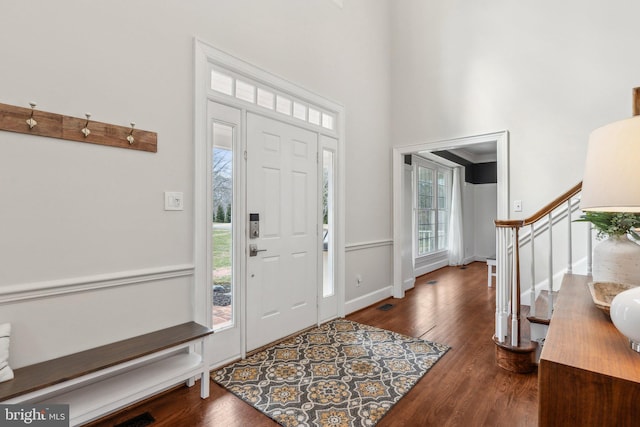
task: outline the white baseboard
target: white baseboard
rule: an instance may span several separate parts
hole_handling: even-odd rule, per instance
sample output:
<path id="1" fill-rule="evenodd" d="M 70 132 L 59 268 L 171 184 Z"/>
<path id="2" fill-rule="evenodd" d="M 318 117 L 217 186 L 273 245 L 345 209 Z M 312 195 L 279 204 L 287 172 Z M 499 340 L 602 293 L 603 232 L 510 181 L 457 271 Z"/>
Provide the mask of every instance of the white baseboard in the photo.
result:
<path id="1" fill-rule="evenodd" d="M 450 265 L 448 259 L 440 259 L 428 264 L 418 267 L 414 269 L 414 273 L 415 277 L 417 277 L 431 272 Z M 479 256 L 472 256 L 464 259 L 462 265 L 466 265 L 476 261 L 485 262 L 487 258 Z M 406 282 L 402 286 L 406 286 Z"/>
<path id="2" fill-rule="evenodd" d="M 237 353 L 221 361 L 216 361 L 215 363 L 211 363 L 209 366 L 209 370 L 212 371 L 235 362 L 243 358 L 241 354 Z"/>
<path id="3" fill-rule="evenodd" d="M 374 291 L 370 293 L 356 298 L 346 302 L 345 305 L 345 314 L 349 314 L 369 306 L 392 296 L 393 286 L 389 286 L 384 288 Z"/>
<path id="4" fill-rule="evenodd" d="M 473 262 L 475 262 L 477 257 L 473 256 L 469 257 L 467 257 L 463 259 L 463 265 L 467 265 Z"/>
<path id="5" fill-rule="evenodd" d="M 489 257 L 475 255 L 465 258 L 463 261 L 464 266 L 473 262 L 486 262 L 487 259 L 489 259 Z"/>
<path id="6" fill-rule="evenodd" d="M 407 278 L 403 283 L 403 291 L 406 291 L 410 289 L 413 289 L 415 285 L 415 278 Z"/>
<path id="7" fill-rule="evenodd" d="M 448 259 L 444 259 L 446 260 L 441 260 L 425 265 L 419 267 L 414 269 L 414 273 L 415 277 L 417 277 L 431 272 L 449 265 Z"/>

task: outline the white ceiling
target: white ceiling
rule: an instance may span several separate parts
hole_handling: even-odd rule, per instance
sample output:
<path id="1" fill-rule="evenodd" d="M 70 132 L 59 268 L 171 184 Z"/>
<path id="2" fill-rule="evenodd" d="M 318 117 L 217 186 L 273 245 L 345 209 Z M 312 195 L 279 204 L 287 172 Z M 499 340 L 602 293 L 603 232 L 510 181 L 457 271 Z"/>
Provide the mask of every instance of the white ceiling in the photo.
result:
<path id="1" fill-rule="evenodd" d="M 493 162 L 497 160 L 496 142 L 484 142 L 466 146 L 462 148 L 448 150 L 448 151 L 474 163 Z"/>
<path id="2" fill-rule="evenodd" d="M 469 145 L 461 148 L 451 149 L 445 150 L 473 163 L 480 163 L 493 162 L 497 161 L 497 154 L 496 141 L 486 142 Z M 419 152 L 418 154 L 426 158 L 434 160 L 434 156 L 429 152 Z"/>

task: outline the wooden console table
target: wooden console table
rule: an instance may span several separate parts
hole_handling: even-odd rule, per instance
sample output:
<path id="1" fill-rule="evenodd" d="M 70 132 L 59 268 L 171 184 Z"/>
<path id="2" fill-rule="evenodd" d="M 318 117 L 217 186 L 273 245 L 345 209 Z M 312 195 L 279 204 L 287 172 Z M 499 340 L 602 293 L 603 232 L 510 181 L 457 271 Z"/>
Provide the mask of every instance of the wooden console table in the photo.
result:
<path id="1" fill-rule="evenodd" d="M 605 314 L 595 307 L 587 287 L 590 276 L 565 275 L 541 355 L 539 366 L 539 426 L 640 426 L 640 355 L 629 348 L 628 341 L 615 327 Z"/>

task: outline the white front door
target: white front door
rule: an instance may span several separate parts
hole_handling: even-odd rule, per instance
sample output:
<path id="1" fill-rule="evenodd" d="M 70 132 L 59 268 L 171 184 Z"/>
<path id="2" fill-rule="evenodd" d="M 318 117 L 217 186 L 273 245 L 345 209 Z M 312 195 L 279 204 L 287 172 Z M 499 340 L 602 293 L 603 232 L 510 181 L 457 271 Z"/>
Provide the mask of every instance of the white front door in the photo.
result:
<path id="1" fill-rule="evenodd" d="M 259 252 L 252 255 L 247 247 L 247 350 L 252 350 L 279 339 L 317 323 L 317 270 L 319 251 L 318 228 L 318 173 L 317 134 L 295 126 L 248 112 L 247 117 L 247 216 L 257 213 L 259 220 L 259 237 L 249 236 L 248 245 L 255 245 Z"/>

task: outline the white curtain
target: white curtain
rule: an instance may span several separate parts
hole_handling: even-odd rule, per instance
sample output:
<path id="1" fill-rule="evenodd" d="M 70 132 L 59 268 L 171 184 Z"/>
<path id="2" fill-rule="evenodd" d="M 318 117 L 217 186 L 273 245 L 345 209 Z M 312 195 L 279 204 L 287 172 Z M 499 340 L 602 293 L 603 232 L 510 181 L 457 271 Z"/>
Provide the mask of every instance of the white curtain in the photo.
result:
<path id="1" fill-rule="evenodd" d="M 462 265 L 464 258 L 463 218 L 462 205 L 462 194 L 461 167 L 453 168 L 451 202 L 448 239 L 449 265 L 454 266 Z"/>

